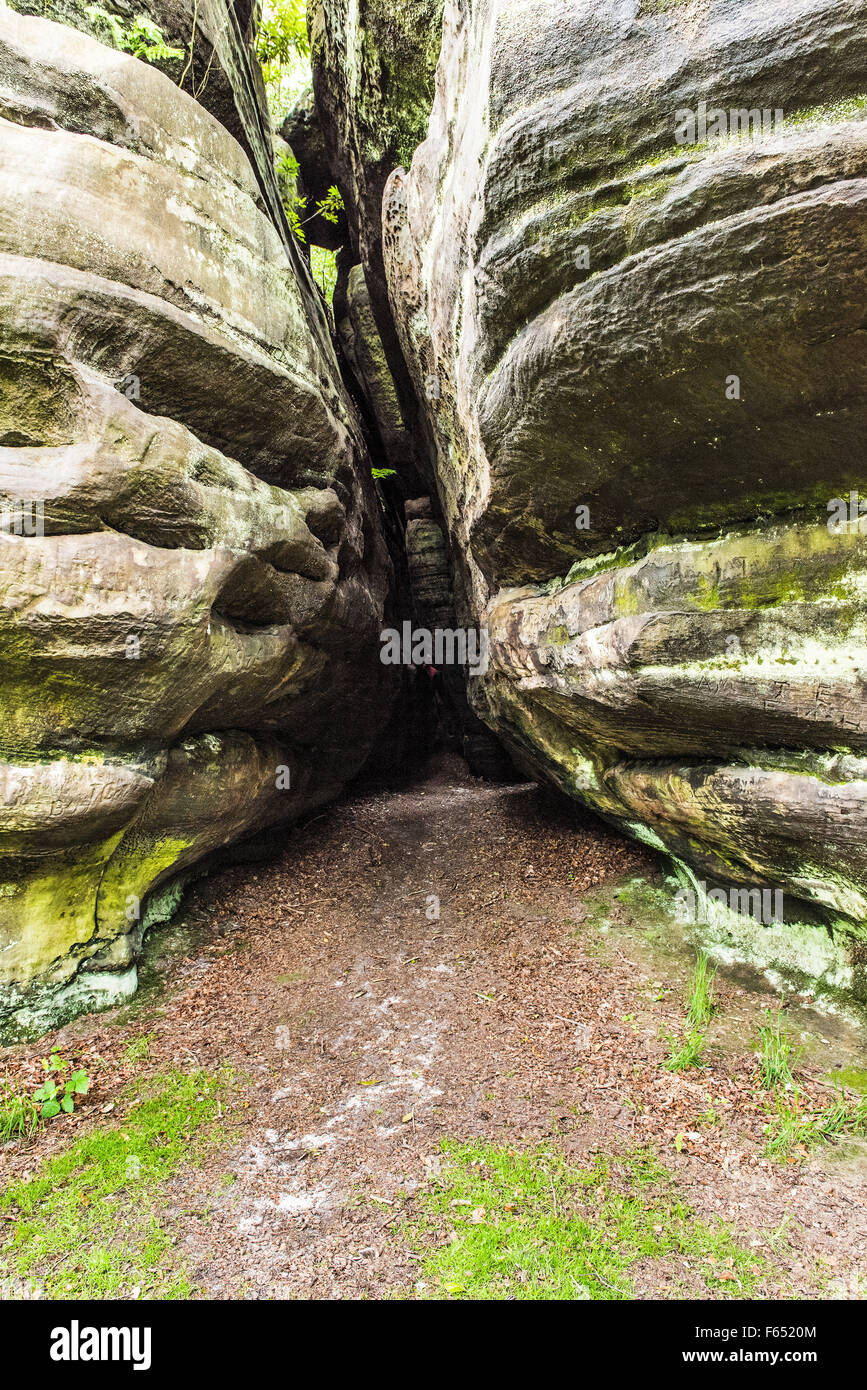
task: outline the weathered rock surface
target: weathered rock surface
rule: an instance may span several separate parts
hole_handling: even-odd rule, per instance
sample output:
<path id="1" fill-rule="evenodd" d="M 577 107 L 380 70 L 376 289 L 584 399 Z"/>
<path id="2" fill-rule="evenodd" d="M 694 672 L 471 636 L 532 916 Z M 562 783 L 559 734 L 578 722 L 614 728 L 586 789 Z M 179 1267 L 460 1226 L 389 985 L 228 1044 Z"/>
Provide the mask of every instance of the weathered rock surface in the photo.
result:
<path id="1" fill-rule="evenodd" d="M 312 125 L 305 117 L 306 106 L 283 128 L 286 139 L 295 141 L 304 176 L 321 186 L 325 161 L 346 202 L 350 245 L 340 258 L 335 307 L 343 318 L 346 279 L 355 263 L 363 266 L 365 292 L 394 388 L 406 433 L 391 461 L 418 482 L 420 469 L 430 460 L 425 444 L 426 422 L 413 391 L 390 312 L 382 248 L 381 206 L 386 179 L 397 165 L 408 163 L 425 134 L 434 94 L 434 74 L 440 49 L 443 0 L 403 0 L 398 6 L 390 0 L 312 0 L 308 12 L 316 119 Z"/>
<path id="2" fill-rule="evenodd" d="M 856 528 L 828 530 L 828 502 L 866 487 L 864 464 L 867 346 L 864 330 L 867 144 L 863 82 L 867 9 L 862 0 L 795 0 L 784 6 L 567 0 L 446 0 L 436 98 L 426 141 L 386 185 L 381 218 L 393 318 L 431 438 L 441 503 L 464 574 L 468 619 L 489 623 L 491 669 L 472 685 L 480 712 L 529 768 L 680 859 L 728 882 L 767 882 L 846 917 L 855 936 L 867 929 L 867 784 L 863 771 L 867 538 Z M 681 144 L 677 124 L 702 107 L 725 112 L 726 127 Z M 737 116 L 733 132 L 730 110 L 769 112 L 762 130 Z"/>
<path id="3" fill-rule="evenodd" d="M 391 672 L 379 662 L 379 636 L 391 578 L 367 459 L 318 303 L 289 256 L 243 149 L 218 121 L 155 69 L 68 27 L 0 8 L 0 497 L 7 523 L 0 535 L 0 788 L 0 1015 L 32 1023 L 130 989 L 140 935 L 188 873 L 230 840 L 295 817 L 333 796 L 362 765 L 392 702 Z"/>
<path id="4" fill-rule="evenodd" d="M 130 39 L 137 20 L 149 22 L 158 28 L 169 56 L 154 56 L 150 61 L 212 113 L 240 144 L 251 160 L 265 201 L 278 223 L 282 216 L 273 178 L 272 139 L 262 75 L 254 54 L 255 6 L 252 0 L 107 0 L 96 6 L 85 0 L 13 0 L 11 7 L 20 13 L 47 18 L 77 29 L 117 48 Z M 86 90 L 74 85 L 63 94 L 73 102 L 80 101 Z"/>

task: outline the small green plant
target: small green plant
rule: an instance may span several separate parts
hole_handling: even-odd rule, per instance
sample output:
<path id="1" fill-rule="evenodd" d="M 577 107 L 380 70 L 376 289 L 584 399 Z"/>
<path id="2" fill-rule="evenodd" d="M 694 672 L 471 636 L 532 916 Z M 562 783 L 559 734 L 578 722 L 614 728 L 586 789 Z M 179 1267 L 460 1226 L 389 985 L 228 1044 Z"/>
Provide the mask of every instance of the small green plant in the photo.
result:
<path id="1" fill-rule="evenodd" d="M 24 1091 L 16 1089 L 6 1077 L 0 1084 L 0 1141 L 18 1137 L 31 1138 L 40 1127 L 40 1109 Z"/>
<path id="2" fill-rule="evenodd" d="M 777 1010 L 775 1017 L 769 1008 L 767 1012 L 768 1023 L 759 1029 L 760 1053 L 759 1061 L 761 1085 L 766 1091 L 781 1088 L 794 1089 L 795 1083 L 792 1066 L 797 1057 L 797 1052 L 789 1036 L 787 1021 L 783 1018 L 781 1010 Z"/>
<path id="3" fill-rule="evenodd" d="M 713 1127 L 720 1123 L 720 1116 L 711 1103 L 705 1110 L 697 1114 L 695 1118 L 695 1124 L 705 1127 Z"/>
<path id="4" fill-rule="evenodd" d="M 714 997 L 715 968 L 711 968 L 706 954 L 699 951 L 691 982 L 686 1023 L 693 1029 L 706 1027 L 716 1007 Z"/>
<path id="5" fill-rule="evenodd" d="M 376 480 L 378 480 L 395 475 L 396 471 L 397 470 L 384 468 L 371 468 L 371 476 Z"/>
<path id="6" fill-rule="evenodd" d="M 305 243 L 308 237 L 303 228 L 316 217 L 321 216 L 330 222 L 336 224 L 345 206 L 342 196 L 335 185 L 330 186 L 325 198 L 317 200 L 314 204 L 314 211 L 302 220 L 301 213 L 307 211 L 308 199 L 298 192 L 297 184 L 300 168 L 297 158 L 289 151 L 284 151 L 274 160 L 282 202 L 290 228 L 300 242 Z"/>
<path id="7" fill-rule="evenodd" d="M 298 193 L 297 182 L 300 167 L 297 159 L 289 150 L 279 155 L 274 162 L 282 202 L 290 228 L 301 243 L 306 242 L 306 235 L 303 231 L 300 220 L 300 213 L 306 209 L 307 198 Z"/>
<path id="8" fill-rule="evenodd" d="M 40 1105 L 40 1113 L 43 1120 L 55 1117 L 62 1113 L 70 1114 L 74 1112 L 76 1096 L 85 1095 L 89 1088 L 89 1080 L 87 1072 L 81 1068 L 70 1073 L 70 1062 L 61 1057 L 59 1050 L 54 1049 L 49 1058 L 42 1058 L 42 1065 L 46 1076 L 42 1084 L 33 1094 L 33 1101 Z"/>
<path id="9" fill-rule="evenodd" d="M 122 47 L 137 57 L 152 62 L 184 58 L 185 50 L 168 45 L 160 28 L 146 16 L 140 15 L 135 18 Z"/>
<path id="10" fill-rule="evenodd" d="M 147 62 L 153 62 L 184 58 L 185 50 L 168 46 L 161 30 L 148 16 L 140 14 L 135 17 L 129 29 L 125 28 L 118 16 L 97 5 L 86 6 L 86 13 L 93 23 L 100 23 L 108 28 L 113 46 Z"/>
<path id="11" fill-rule="evenodd" d="M 666 1034 L 670 1049 L 669 1056 L 663 1064 L 666 1069 L 672 1072 L 678 1072 L 701 1066 L 705 1040 L 705 1031 L 699 1027 L 686 1031 L 683 1038 L 679 1040 L 670 1032 Z"/>
<path id="12" fill-rule="evenodd" d="M 324 199 L 317 201 L 316 206 L 317 213 L 326 220 L 334 224 L 338 224 L 340 212 L 345 211 L 345 205 L 342 197 L 336 185 L 331 185 Z"/>

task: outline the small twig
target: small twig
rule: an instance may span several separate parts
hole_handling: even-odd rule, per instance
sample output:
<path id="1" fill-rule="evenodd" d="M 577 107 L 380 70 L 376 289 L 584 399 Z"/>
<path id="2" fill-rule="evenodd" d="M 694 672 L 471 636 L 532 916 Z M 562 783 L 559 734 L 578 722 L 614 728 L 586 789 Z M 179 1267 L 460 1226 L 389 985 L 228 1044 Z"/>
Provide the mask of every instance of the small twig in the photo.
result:
<path id="1" fill-rule="evenodd" d="M 625 1291 L 621 1288 L 612 1284 L 608 1281 L 591 1266 L 591 1274 L 596 1280 L 602 1283 L 607 1287 L 620 1294 L 625 1296 Z"/>
<path id="2" fill-rule="evenodd" d="M 549 1180 L 551 1187 L 555 1221 L 559 1216 L 558 1207 L 555 1187 L 554 1185 L 553 1178 L 549 1172 Z"/>
<path id="3" fill-rule="evenodd" d="M 192 25 L 188 58 L 177 86 L 183 91 L 183 83 L 189 70 L 193 60 L 197 21 L 198 0 L 194 0 L 192 20 Z M 193 84 L 191 80 L 191 89 Z"/>

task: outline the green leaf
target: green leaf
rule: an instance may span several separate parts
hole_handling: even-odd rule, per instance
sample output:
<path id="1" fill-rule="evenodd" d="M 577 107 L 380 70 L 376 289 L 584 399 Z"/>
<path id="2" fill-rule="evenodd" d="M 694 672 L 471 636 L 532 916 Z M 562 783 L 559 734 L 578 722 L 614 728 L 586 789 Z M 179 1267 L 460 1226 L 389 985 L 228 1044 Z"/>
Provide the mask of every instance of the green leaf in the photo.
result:
<path id="1" fill-rule="evenodd" d="M 61 1108 L 60 1104 L 55 1100 L 51 1099 L 46 1101 L 42 1106 L 41 1113 L 43 1118 L 50 1118 L 58 1114 Z"/>
<path id="2" fill-rule="evenodd" d="M 72 1113 L 74 1110 L 74 1099 L 68 1095 L 63 1098 L 60 1104 L 63 1111 L 67 1113 Z"/>
<path id="3" fill-rule="evenodd" d="M 345 207 L 343 199 L 336 185 L 331 185 L 325 199 L 317 201 L 316 206 L 318 213 L 327 221 L 336 224 L 339 219 L 339 214 Z"/>
<path id="4" fill-rule="evenodd" d="M 86 1071 L 82 1070 L 75 1070 L 67 1083 L 67 1091 L 71 1087 L 74 1093 L 79 1094 L 87 1094 L 89 1087 L 89 1079 Z"/>

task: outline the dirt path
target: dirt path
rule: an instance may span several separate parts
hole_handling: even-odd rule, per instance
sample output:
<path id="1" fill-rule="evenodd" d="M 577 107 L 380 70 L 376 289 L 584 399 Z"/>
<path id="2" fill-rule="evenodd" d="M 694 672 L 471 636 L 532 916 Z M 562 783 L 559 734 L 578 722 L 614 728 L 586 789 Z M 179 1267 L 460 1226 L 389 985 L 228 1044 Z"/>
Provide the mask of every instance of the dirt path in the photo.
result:
<path id="1" fill-rule="evenodd" d="M 417 1192 L 437 1177 L 442 1139 L 482 1138 L 520 1148 L 548 1138 L 573 1161 L 650 1144 L 675 1176 L 680 1196 L 704 1219 L 725 1218 L 754 1250 L 773 1255 L 775 1272 L 764 1296 L 832 1292 L 864 1296 L 864 1165 L 802 1155 L 782 1166 L 761 1157 L 766 1104 L 757 1092 L 749 1031 L 770 999 L 720 978 L 721 1014 L 738 1020 L 735 1039 L 710 1048 L 707 1068 L 673 1075 L 661 1066 L 667 1050 L 660 1031 L 681 1021 L 689 953 L 656 961 L 612 890 L 631 875 L 653 875 L 656 867 L 641 851 L 529 786 L 484 786 L 449 766 L 420 788 L 362 795 L 340 804 L 294 835 L 278 863 L 230 868 L 192 889 L 178 924 L 154 935 L 139 1002 L 131 1009 L 75 1022 L 59 1036 L 71 1054 L 92 1063 L 98 1084 L 74 1125 L 86 1126 L 107 1110 L 124 1077 L 112 1070 L 123 1042 L 140 1033 L 152 1035 L 146 1067 L 232 1065 L 243 1080 L 224 1117 L 231 1139 L 173 1189 L 177 1200 L 165 1210 L 201 1295 L 212 1298 L 379 1297 L 413 1291 L 419 1261 L 399 1227 Z M 681 1291 L 714 1298 L 688 1260 L 635 1268 L 637 1293 L 653 1299 Z M 12 1068 L 31 1075 L 47 1043 L 6 1053 Z M 12 1173 L 33 1168 L 38 1152 L 14 1150 L 6 1159 Z M 602 929 L 588 905 L 601 900 L 610 910 Z"/>

